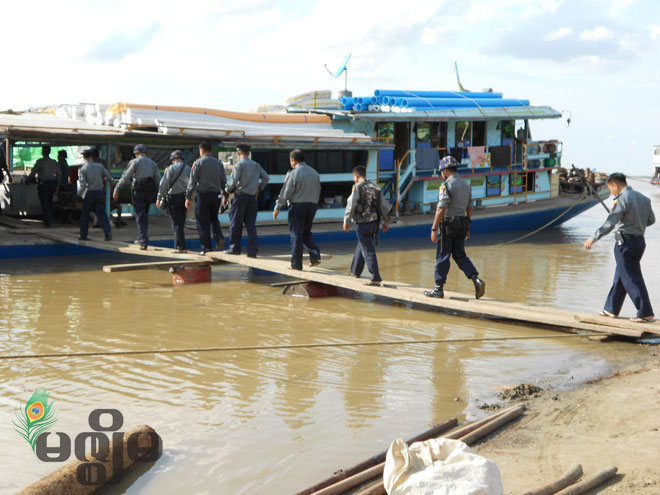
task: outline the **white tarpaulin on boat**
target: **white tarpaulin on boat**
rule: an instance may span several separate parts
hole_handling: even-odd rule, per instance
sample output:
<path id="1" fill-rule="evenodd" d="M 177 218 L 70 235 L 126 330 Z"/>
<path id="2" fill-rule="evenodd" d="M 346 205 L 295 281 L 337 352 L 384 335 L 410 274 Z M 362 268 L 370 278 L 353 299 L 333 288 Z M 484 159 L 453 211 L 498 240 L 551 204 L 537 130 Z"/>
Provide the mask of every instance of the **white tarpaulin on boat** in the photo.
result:
<path id="1" fill-rule="evenodd" d="M 394 440 L 387 453 L 383 476 L 384 487 L 389 495 L 502 495 L 503 491 L 499 469 L 494 462 L 476 454 L 463 441 L 440 438 L 414 443 L 410 447 L 401 439 Z"/>

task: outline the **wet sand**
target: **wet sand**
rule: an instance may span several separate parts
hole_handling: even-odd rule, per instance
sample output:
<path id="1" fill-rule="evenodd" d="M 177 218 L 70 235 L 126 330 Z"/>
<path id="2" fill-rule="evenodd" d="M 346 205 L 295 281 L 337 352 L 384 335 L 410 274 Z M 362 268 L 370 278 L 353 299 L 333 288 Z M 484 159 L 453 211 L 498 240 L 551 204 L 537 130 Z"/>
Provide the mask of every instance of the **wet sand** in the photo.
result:
<path id="1" fill-rule="evenodd" d="M 521 421 L 476 447 L 477 452 L 495 461 L 501 470 L 505 493 L 524 493 L 555 481 L 575 463 L 582 464 L 585 476 L 615 465 L 618 469 L 617 477 L 601 487 L 588 493 L 621 493 L 629 495 L 657 495 L 660 490 L 660 349 L 656 346 L 640 346 L 637 363 L 627 365 L 613 375 L 588 383 L 573 391 L 557 393 L 551 390 L 542 391 L 541 397 L 526 401 L 528 410 Z"/>

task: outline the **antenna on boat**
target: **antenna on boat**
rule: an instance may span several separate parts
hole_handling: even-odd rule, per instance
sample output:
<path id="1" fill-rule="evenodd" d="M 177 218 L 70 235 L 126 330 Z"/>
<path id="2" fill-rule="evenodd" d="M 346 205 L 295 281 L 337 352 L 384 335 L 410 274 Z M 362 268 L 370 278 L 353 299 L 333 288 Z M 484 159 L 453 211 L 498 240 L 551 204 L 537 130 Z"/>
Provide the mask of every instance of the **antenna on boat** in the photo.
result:
<path id="1" fill-rule="evenodd" d="M 339 92 L 339 97 L 344 97 L 344 96 L 348 97 L 352 96 L 352 92 L 347 89 L 347 79 L 348 69 L 347 65 L 350 58 L 352 54 L 349 53 L 344 60 L 334 75 L 328 68 L 327 64 L 324 64 L 326 71 L 335 79 L 339 78 L 343 71 L 345 78 L 345 89 Z"/>
<path id="2" fill-rule="evenodd" d="M 455 70 L 459 91 L 465 92 L 469 92 L 469 90 L 465 89 L 462 85 L 460 80 L 459 73 L 457 65 L 457 63 L 455 60 Z"/>
<path id="3" fill-rule="evenodd" d="M 562 110 L 561 113 L 563 115 L 567 113 L 568 115 L 566 118 L 566 128 L 568 128 L 569 127 L 572 120 L 572 112 L 571 112 L 568 110 Z"/>

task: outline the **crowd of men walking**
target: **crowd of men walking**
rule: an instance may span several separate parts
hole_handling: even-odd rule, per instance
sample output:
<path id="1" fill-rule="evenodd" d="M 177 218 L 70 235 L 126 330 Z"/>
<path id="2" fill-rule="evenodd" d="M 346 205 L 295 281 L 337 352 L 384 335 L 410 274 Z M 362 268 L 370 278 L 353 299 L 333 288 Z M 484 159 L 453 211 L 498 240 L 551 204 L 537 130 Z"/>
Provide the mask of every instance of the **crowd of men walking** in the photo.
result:
<path id="1" fill-rule="evenodd" d="M 250 146 L 237 146 L 238 162 L 227 179 L 223 162 L 213 156 L 211 143 L 203 142 L 199 145 L 200 157 L 190 166 L 185 163 L 183 151 L 174 150 L 162 177 L 155 162 L 148 157 L 146 147 L 140 143 L 133 148 L 135 158 L 129 162 L 114 190 L 114 199 L 118 200 L 119 188 L 126 185 L 130 187 L 138 234 L 136 242 L 143 251 L 148 248 L 148 213 L 152 203 L 170 213 L 176 252 L 187 252 L 184 228 L 186 214 L 195 199 L 195 216 L 202 254 L 225 248 L 225 240 L 218 217 L 221 207 L 230 209 L 229 244 L 224 254 L 240 255 L 243 226 L 247 233 L 247 257 L 257 257 L 258 245 L 256 224 L 259 196 L 269 183 L 269 176 L 260 164 L 250 158 Z M 630 296 L 639 314 L 632 321 L 642 323 L 654 321 L 654 315 L 639 263 L 645 249 L 644 235 L 646 227 L 656 222 L 649 199 L 628 186 L 625 175 L 616 172 L 608 177 L 606 183 L 614 199 L 613 208 L 604 224 L 583 246 L 588 250 L 599 239 L 614 230 L 616 239 L 615 251 L 616 269 L 614 281 L 601 316 L 617 317 L 626 295 Z M 458 175 L 459 162 L 448 155 L 441 160 L 439 169 L 444 182 L 441 186 L 430 237 L 436 248 L 435 287 L 423 293 L 428 297 L 443 298 L 451 257 L 474 286 L 477 300 L 484 295 L 486 285 L 465 251 L 465 242 L 470 236 L 472 209 L 471 186 Z M 287 207 L 291 249 L 291 270 L 303 270 L 303 248 L 308 250 L 310 268 L 321 263 L 321 252 L 313 237 L 312 229 L 321 193 L 320 175 L 305 162 L 304 152 L 296 148 L 289 155 L 290 166 L 273 211 L 273 219 L 277 220 L 281 211 Z M 380 285 L 382 281 L 375 252 L 379 231 L 387 232 L 390 207 L 379 186 L 368 180 L 365 167 L 358 166 L 353 169 L 354 184 L 346 206 L 343 228 L 348 233 L 351 223 L 356 225 L 357 242 L 350 270 L 352 276 L 359 278 L 366 267 L 371 276 L 365 285 Z M 79 171 L 78 194 L 83 198 L 79 239 L 87 240 L 89 212 L 95 212 L 107 240 L 113 239 L 105 207 L 105 185 L 114 182 L 106 166 L 100 163 L 98 149 L 86 149 L 82 153 L 85 163 Z M 66 154 L 59 153 L 57 162 L 50 158 L 50 146 L 43 146 L 42 155 L 29 174 L 29 179 L 38 178 L 38 192 L 46 228 L 52 224 L 52 197 L 64 183 L 62 175 L 66 173 Z M 233 193 L 230 205 L 227 198 Z"/>

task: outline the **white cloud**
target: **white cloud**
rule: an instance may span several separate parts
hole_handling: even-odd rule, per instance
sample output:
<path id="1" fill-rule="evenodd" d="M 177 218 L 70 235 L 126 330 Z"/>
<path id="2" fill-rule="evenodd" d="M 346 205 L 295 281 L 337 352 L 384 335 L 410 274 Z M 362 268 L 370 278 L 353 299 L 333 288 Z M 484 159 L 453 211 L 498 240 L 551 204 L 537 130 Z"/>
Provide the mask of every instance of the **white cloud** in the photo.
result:
<path id="1" fill-rule="evenodd" d="M 580 35 L 580 39 L 587 41 L 598 41 L 612 38 L 613 33 L 607 28 L 603 26 L 598 26 L 592 29 L 585 29 Z"/>
<path id="2" fill-rule="evenodd" d="M 553 41 L 565 38 L 569 36 L 573 33 L 573 29 L 570 27 L 563 27 L 558 29 L 547 34 L 544 38 L 545 41 Z"/>
<path id="3" fill-rule="evenodd" d="M 649 36 L 651 39 L 655 39 L 660 38 L 660 25 L 650 25 L 648 28 L 649 32 Z"/>
<path id="4" fill-rule="evenodd" d="M 435 44 L 438 38 L 437 32 L 431 29 L 425 29 L 422 34 L 421 39 L 421 43 L 425 45 L 430 45 Z"/>

